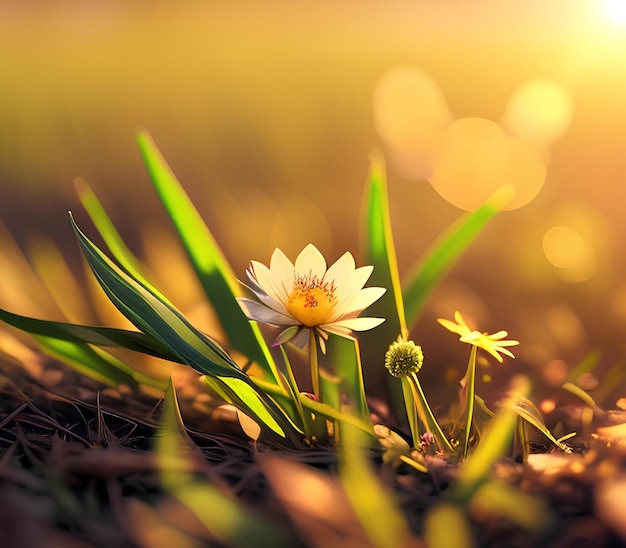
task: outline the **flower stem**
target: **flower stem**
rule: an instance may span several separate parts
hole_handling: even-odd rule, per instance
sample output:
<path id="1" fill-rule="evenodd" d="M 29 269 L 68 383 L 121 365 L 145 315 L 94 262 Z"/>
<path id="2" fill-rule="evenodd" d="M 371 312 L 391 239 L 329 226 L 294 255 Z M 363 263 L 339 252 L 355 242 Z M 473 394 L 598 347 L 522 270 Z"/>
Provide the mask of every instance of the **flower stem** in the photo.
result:
<path id="1" fill-rule="evenodd" d="M 419 417 L 428 432 L 433 434 L 440 450 L 450 455 L 453 453 L 453 449 L 448 439 L 442 431 L 429 406 L 416 374 L 412 373 L 406 377 L 409 380 Z"/>
<path id="2" fill-rule="evenodd" d="M 475 382 L 476 364 L 477 346 L 473 345 L 472 346 L 468 363 L 468 367 L 465 378 L 466 383 L 465 385 L 466 405 L 465 410 L 466 420 L 464 438 L 463 455 L 463 459 L 466 459 L 469 446 L 469 441 L 473 419 L 475 396 Z"/>
<path id="3" fill-rule="evenodd" d="M 319 369 L 317 349 L 317 345 L 315 337 L 315 329 L 309 329 L 309 353 L 312 384 L 313 394 L 319 399 L 321 395 L 320 392 L 320 384 Z"/>

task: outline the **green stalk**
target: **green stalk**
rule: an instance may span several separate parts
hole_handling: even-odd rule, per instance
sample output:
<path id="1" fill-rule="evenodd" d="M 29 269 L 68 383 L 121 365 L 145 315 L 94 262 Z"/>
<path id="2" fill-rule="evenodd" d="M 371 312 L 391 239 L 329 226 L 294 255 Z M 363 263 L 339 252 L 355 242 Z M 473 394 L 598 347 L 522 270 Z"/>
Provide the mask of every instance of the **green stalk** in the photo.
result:
<path id="1" fill-rule="evenodd" d="M 449 441 L 441 429 L 429 406 L 416 374 L 412 373 L 406 377 L 409 379 L 411 388 L 418 412 L 419 417 L 429 433 L 433 434 L 440 450 L 449 454 L 453 454 L 453 449 Z"/>
<path id="2" fill-rule="evenodd" d="M 311 328 L 309 331 L 309 353 L 311 374 L 312 380 L 312 385 L 313 393 L 319 400 L 320 396 L 320 388 L 319 367 L 317 351 L 317 344 L 315 338 L 315 331 Z"/>
<path id="3" fill-rule="evenodd" d="M 465 388 L 466 396 L 466 406 L 465 410 L 466 420 L 464 436 L 463 459 L 467 457 L 470 436 L 473 419 L 475 396 L 475 383 L 476 363 L 477 347 L 472 344 L 466 375 L 466 384 Z"/>

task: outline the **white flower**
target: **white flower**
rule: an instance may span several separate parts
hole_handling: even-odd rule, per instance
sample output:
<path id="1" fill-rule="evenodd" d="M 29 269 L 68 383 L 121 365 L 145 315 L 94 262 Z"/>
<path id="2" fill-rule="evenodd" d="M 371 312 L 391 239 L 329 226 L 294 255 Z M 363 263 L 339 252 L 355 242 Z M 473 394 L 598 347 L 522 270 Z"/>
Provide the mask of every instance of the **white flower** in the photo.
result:
<path id="1" fill-rule="evenodd" d="M 325 258 L 314 245 L 308 244 L 297 257 L 294 266 L 280 249 L 276 248 L 272 255 L 269 268 L 261 263 L 252 260 L 247 271 L 251 289 L 259 301 L 243 298 L 238 299 L 249 319 L 276 326 L 287 326 L 275 340 L 274 346 L 290 341 L 301 347 L 305 345 L 312 329 L 318 336 L 321 349 L 325 350 L 324 340 L 328 338 L 328 333 L 344 336 L 352 332 L 372 329 L 383 322 L 383 318 L 358 317 L 360 313 L 383 295 L 386 289 L 378 287 L 363 288 L 373 270 L 372 265 L 356 268 L 353 256 L 348 251 L 327 269 Z"/>

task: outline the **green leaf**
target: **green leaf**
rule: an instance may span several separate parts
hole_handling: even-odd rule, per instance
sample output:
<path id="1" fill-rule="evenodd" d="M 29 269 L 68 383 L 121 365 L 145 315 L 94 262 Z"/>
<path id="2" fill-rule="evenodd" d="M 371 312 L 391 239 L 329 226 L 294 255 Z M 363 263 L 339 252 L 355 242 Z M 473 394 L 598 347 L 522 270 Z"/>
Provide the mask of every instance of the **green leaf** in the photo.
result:
<path id="1" fill-rule="evenodd" d="M 406 327 L 402 293 L 390 218 L 387 184 L 384 162 L 377 154 L 372 154 L 370 160 L 369 184 L 368 188 L 367 201 L 365 241 L 365 259 L 367 263 L 375 266 L 368 285 L 385 287 L 388 291 L 368 309 L 369 315 L 385 317 L 385 323 L 372 332 L 380 336 L 383 332 L 386 343 L 385 350 L 401 334 L 406 337 L 408 333 Z"/>
<path id="2" fill-rule="evenodd" d="M 180 361 L 207 375 L 217 378 L 228 387 L 237 386 L 234 390 L 242 404 L 244 413 L 249 410 L 264 423 L 279 434 L 284 435 L 286 426 L 293 434 L 293 429 L 285 414 L 264 394 L 217 343 L 192 326 L 181 313 L 117 267 L 106 255 L 86 237 L 71 218 L 72 224 L 88 263 L 101 286 L 114 305 L 139 329 L 157 339 L 172 353 L 179 357 Z M 277 428 L 277 420 L 282 424 Z"/>
<path id="3" fill-rule="evenodd" d="M 368 309 L 368 316 L 385 318 L 385 322 L 370 332 L 361 342 L 363 356 L 372 357 L 365 362 L 366 373 L 378 386 L 387 386 L 393 413 L 398 424 L 402 425 L 407 422 L 406 416 L 411 413 L 403 398 L 401 382 L 388 374 L 380 365 L 389 346 L 401 335 L 406 338 L 408 334 L 405 317 L 402 293 L 390 218 L 387 184 L 384 162 L 379 154 L 372 154 L 370 158 L 370 168 L 365 202 L 364 251 L 366 264 L 375 266 L 368 285 L 387 288 L 386 293 Z"/>
<path id="4" fill-rule="evenodd" d="M 341 391 L 345 395 L 349 407 L 364 420 L 368 421 L 370 416 L 369 410 L 366 399 L 363 381 L 363 375 L 360 356 L 359 342 L 356 338 L 349 336 L 341 336 L 330 334 L 327 343 L 327 354 L 332 364 L 334 364 L 334 371 L 339 378 Z"/>
<path id="5" fill-rule="evenodd" d="M 367 449 L 371 442 L 371 438 L 358 429 L 346 423 L 340 423 L 340 437 L 342 441 L 340 449 L 339 476 L 352 507 L 371 542 L 371 546 L 379 548 L 392 548 L 409 545 L 410 531 L 406 521 L 392 495 L 381 482 L 372 465 L 371 457 Z"/>
<path id="6" fill-rule="evenodd" d="M 417 406 L 413 404 L 414 400 L 413 392 L 414 388 L 411 383 L 411 381 L 406 377 L 402 377 L 401 381 L 404 401 L 408 403 L 406 406 L 408 422 L 412 439 L 413 447 L 417 448 L 420 444 L 420 426 Z"/>
<path id="7" fill-rule="evenodd" d="M 188 435 L 183 423 L 174 389 L 171 382 L 166 390 L 160 431 L 156 442 L 157 456 L 160 467 L 160 479 L 166 491 L 194 514 L 210 534 L 222 545 L 245 548 L 255 545 L 274 546 L 295 546 L 295 541 L 258 514 L 249 512 L 235 499 L 220 491 L 201 476 L 191 472 L 194 468 L 192 455 L 199 452 Z"/>
<path id="8" fill-rule="evenodd" d="M 403 294 L 405 306 L 406 322 L 409 328 L 415 323 L 428 297 L 435 286 L 452 267 L 461 255 L 474 240 L 490 219 L 503 209 L 513 196 L 513 189 L 508 185 L 501 188 L 492 195 L 485 204 L 473 212 L 464 215 L 449 227 L 434 243 L 413 267 L 403 284 Z"/>
<path id="9" fill-rule="evenodd" d="M 463 458 L 465 459 L 468 453 L 470 436 L 474 417 L 475 391 L 476 360 L 477 350 L 476 346 L 472 345 L 467 370 L 462 382 L 464 383 L 464 395 L 465 411 L 464 409 L 465 421 L 463 443 Z"/>
<path id="10" fill-rule="evenodd" d="M 518 415 L 536 428 L 557 447 L 566 452 L 571 452 L 571 449 L 565 444 L 556 439 L 549 430 L 545 424 L 541 413 L 529 399 L 520 394 L 515 397 L 510 397 L 503 402 L 501 406 L 512 410 Z"/>
<path id="11" fill-rule="evenodd" d="M 40 336 L 33 336 L 44 352 L 70 365 L 80 373 L 102 383 L 115 387 L 121 385 L 126 385 L 134 390 L 138 387 L 139 376 L 142 383 L 157 387 L 163 391 L 164 384 L 145 376 L 139 374 L 122 361 L 107 353 L 100 354 L 87 345 Z"/>
<path id="12" fill-rule="evenodd" d="M 600 408 L 592 397 L 584 390 L 578 386 L 570 382 L 566 382 L 560 387 L 563 389 L 578 397 L 580 399 L 593 410 L 593 412 L 602 417 L 605 413 L 604 410 Z"/>
<path id="13" fill-rule="evenodd" d="M 214 341 L 196 329 L 173 307 L 159 298 L 116 266 L 108 257 L 84 235 L 71 216 L 71 222 L 87 261 L 102 288 L 113 303 L 137 328 L 162 342 L 164 346 L 184 363 L 203 373 L 218 376 L 230 376 L 242 379 L 245 382 L 251 382 L 227 353 Z"/>
<path id="14" fill-rule="evenodd" d="M 259 365 L 267 378 L 278 382 L 278 373 L 273 359 L 257 325 L 249 322 L 236 300 L 242 293 L 238 282 L 216 241 L 188 196 L 159 151 L 149 134 L 141 131 L 138 136 L 138 145 L 154 186 L 178 233 L 207 296 L 213 306 L 231 345 Z"/>
<path id="15" fill-rule="evenodd" d="M 213 390 L 225 401 L 233 405 L 239 410 L 260 424 L 265 426 L 282 438 L 286 438 L 296 446 L 302 436 L 302 431 L 276 403 L 267 395 L 241 380 L 228 377 L 216 377 L 204 375 L 199 379 Z"/>
<path id="16" fill-rule="evenodd" d="M 0 309 L 0 320 L 8 324 L 32 335 L 38 335 L 75 343 L 84 343 L 99 346 L 119 347 L 153 356 L 170 361 L 181 362 L 181 358 L 174 354 L 157 339 L 144 333 L 114 328 L 81 325 L 37 319 L 19 315 Z"/>
<path id="17" fill-rule="evenodd" d="M 474 548 L 472 529 L 468 517 L 461 507 L 455 504 L 447 502 L 441 502 L 432 506 L 426 513 L 424 527 L 424 539 L 428 548 Z"/>
<path id="18" fill-rule="evenodd" d="M 169 303 L 168 299 L 146 279 L 142 272 L 143 268 L 140 262 L 131 252 L 123 241 L 99 200 L 85 181 L 81 179 L 77 181 L 75 186 L 81 202 L 102 238 L 121 267 L 136 280 L 162 300 Z"/>
<path id="19" fill-rule="evenodd" d="M 496 461 L 505 455 L 510 446 L 517 423 L 518 414 L 514 409 L 516 401 L 522 398 L 526 398 L 530 390 L 530 381 L 525 377 L 518 376 L 513 379 L 511 390 L 502 403 L 500 408 L 486 428 L 479 444 L 469 458 L 461 464 L 456 481 L 451 490 L 451 497 L 460 504 L 466 504 L 471 498 L 477 488 L 487 480 Z"/>

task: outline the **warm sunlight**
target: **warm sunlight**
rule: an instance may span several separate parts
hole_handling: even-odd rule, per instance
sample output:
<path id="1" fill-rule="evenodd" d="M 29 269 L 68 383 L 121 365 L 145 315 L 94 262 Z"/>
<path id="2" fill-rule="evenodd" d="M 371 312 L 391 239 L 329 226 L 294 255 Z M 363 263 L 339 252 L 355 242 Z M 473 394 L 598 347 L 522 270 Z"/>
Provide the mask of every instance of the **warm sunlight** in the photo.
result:
<path id="1" fill-rule="evenodd" d="M 609 19 L 614 23 L 620 25 L 626 25 L 626 0 L 605 0 L 604 5 L 604 12 L 607 18 Z"/>

